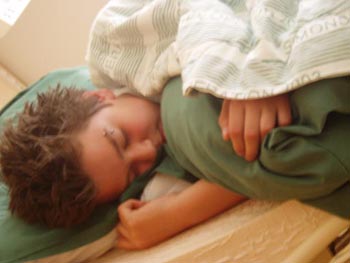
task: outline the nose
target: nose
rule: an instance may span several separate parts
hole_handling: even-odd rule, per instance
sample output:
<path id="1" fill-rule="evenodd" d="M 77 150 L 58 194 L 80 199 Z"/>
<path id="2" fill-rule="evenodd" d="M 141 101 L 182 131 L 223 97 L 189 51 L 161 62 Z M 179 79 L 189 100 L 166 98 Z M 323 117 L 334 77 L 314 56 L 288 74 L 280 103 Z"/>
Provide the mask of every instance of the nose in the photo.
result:
<path id="1" fill-rule="evenodd" d="M 133 144 L 129 146 L 129 148 L 126 154 L 128 159 L 130 163 L 131 169 L 137 174 L 135 175 L 140 175 L 150 169 L 154 163 L 156 159 L 157 153 L 157 149 L 149 139 L 147 139 Z"/>

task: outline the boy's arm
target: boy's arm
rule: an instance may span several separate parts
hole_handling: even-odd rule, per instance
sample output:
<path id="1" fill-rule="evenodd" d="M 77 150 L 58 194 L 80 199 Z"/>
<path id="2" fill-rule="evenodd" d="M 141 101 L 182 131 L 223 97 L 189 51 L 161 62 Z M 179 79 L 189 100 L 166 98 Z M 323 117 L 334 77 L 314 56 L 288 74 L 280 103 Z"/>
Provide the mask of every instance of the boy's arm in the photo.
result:
<path id="1" fill-rule="evenodd" d="M 198 224 L 224 211 L 245 199 L 246 198 L 228 190 L 218 185 L 201 180 L 179 193 L 166 196 L 159 198 L 147 203 L 137 200 L 129 200 L 119 206 L 118 210 L 120 222 L 117 227 L 118 237 L 117 247 L 124 249 L 143 249 L 157 244 L 179 233 L 188 228 Z"/>
<path id="2" fill-rule="evenodd" d="M 288 94 L 282 94 L 276 96 L 251 100 L 243 100 L 225 99 L 223 103 L 219 119 L 219 124 L 221 128 L 224 140 L 231 140 L 235 152 L 240 156 L 244 158 L 248 161 L 252 161 L 256 159 L 259 152 L 260 145 L 267 134 L 269 132 L 276 126 L 285 126 L 291 124 L 291 112 Z"/>

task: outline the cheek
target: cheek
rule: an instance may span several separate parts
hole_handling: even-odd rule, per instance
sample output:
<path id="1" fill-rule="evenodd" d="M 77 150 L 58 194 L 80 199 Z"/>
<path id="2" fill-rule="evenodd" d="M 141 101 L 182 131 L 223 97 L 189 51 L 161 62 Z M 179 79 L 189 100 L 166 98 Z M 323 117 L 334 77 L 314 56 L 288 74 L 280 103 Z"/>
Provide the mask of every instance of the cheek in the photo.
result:
<path id="1" fill-rule="evenodd" d="M 115 170 L 107 176 L 107 174 L 104 174 L 97 180 L 99 185 L 97 187 L 99 190 L 99 198 L 98 198 L 101 202 L 105 202 L 112 201 L 118 198 L 122 192 L 126 189 L 127 185 L 126 177 L 124 172 L 122 172 L 119 168 L 119 171 L 115 172 Z"/>
<path id="2" fill-rule="evenodd" d="M 109 147 L 101 148 L 100 147 L 100 151 L 95 151 L 94 153 L 88 161 L 87 166 L 90 177 L 92 178 L 97 188 L 99 193 L 98 198 L 101 202 L 107 202 L 116 199 L 119 195 L 124 189 L 126 185 L 126 181 L 125 177 L 126 171 L 125 166 L 121 160 L 119 160 L 114 151 L 114 150 Z M 102 146 L 104 144 L 101 142 Z"/>

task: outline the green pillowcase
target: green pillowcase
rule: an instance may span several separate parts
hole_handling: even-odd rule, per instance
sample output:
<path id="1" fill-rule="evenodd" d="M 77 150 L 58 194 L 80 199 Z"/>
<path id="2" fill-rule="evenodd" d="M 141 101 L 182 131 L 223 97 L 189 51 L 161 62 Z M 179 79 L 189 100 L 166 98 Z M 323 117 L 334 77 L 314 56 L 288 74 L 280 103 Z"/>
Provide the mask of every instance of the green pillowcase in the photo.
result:
<path id="1" fill-rule="evenodd" d="M 51 229 L 38 225 L 30 225 L 15 217 L 8 211 L 8 204 L 9 200 L 7 187 L 0 180 L 0 263 L 21 262 L 41 258 L 71 250 L 87 244 L 100 238 L 112 230 L 115 226 L 117 218 L 116 208 L 117 202 L 105 205 L 98 208 L 87 222 L 72 229 Z M 59 82 L 63 86 L 73 87 L 91 90 L 96 88 L 90 81 L 88 69 L 85 67 L 77 67 L 77 68 L 58 70 L 47 75 L 27 89 L 19 94 L 8 104 L 0 111 L 0 130 L 2 130 L 6 120 L 22 110 L 26 102 L 35 100 L 38 92 L 43 92 L 51 88 L 55 88 Z"/>

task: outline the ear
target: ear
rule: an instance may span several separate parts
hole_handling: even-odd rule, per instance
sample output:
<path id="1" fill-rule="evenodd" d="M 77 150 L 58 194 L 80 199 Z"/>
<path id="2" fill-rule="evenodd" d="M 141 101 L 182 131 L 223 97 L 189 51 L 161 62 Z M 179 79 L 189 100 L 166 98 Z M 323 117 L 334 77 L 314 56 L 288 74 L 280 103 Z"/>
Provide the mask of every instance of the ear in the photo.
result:
<path id="1" fill-rule="evenodd" d="M 89 91 L 84 92 L 83 97 L 86 98 L 93 96 L 97 97 L 99 101 L 112 100 L 116 98 L 116 96 L 111 89 L 104 88 L 102 89 L 101 89 Z"/>

